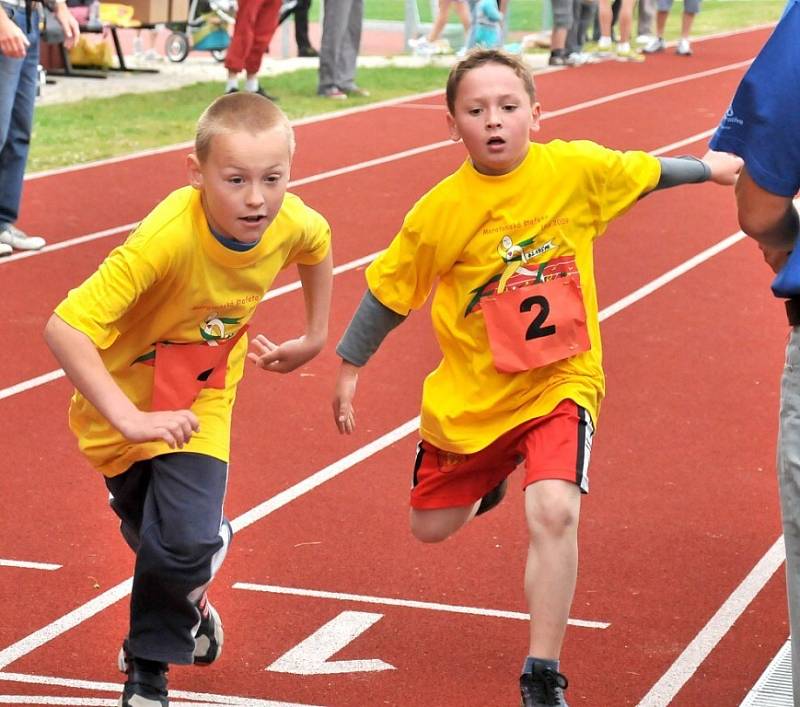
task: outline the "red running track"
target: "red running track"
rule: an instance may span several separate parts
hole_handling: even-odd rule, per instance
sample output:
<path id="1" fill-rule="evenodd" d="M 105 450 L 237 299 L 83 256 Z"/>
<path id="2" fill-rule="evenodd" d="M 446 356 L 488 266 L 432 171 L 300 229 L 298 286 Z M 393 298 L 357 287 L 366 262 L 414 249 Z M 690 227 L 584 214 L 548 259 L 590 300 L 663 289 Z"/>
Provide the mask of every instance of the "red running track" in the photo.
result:
<path id="1" fill-rule="evenodd" d="M 331 220 L 337 266 L 330 344 L 318 359 L 289 377 L 249 371 L 241 387 L 235 420 L 227 512 L 239 531 L 212 593 L 225 621 L 227 640 L 224 658 L 209 669 L 172 669 L 173 703 L 436 707 L 515 705 L 517 672 L 528 647 L 521 579 L 527 540 L 518 485 L 501 506 L 437 547 L 415 543 L 407 530 L 407 501 L 421 381 L 438 357 L 425 312 L 415 314 L 391 336 L 361 378 L 358 431 L 350 438 L 337 436 L 328 406 L 338 361 L 332 349 L 364 289 L 361 259 L 385 247 L 411 203 L 464 159 L 462 146 L 446 145 L 441 94 L 298 125 L 294 190 Z M 788 635 L 774 466 L 778 387 L 786 329 L 779 304 L 768 295 L 769 274 L 751 241 L 727 238 L 737 231 L 732 191 L 704 184 L 649 196 L 598 240 L 596 260 L 608 385 L 592 462 L 592 493 L 584 501 L 581 526 L 581 568 L 562 664 L 570 679 L 569 704 L 603 707 L 622 705 L 738 705 Z M 0 703 L 114 704 L 121 681 L 114 658 L 125 628 L 131 557 L 105 504 L 104 486 L 78 454 L 64 420 L 70 385 L 56 371 L 40 335 L 46 317 L 68 288 L 87 275 L 133 223 L 183 180 L 181 148 L 31 179 L 27 182 L 22 225 L 49 233 L 59 230 L 64 241 L 37 255 L 0 260 L 7 343 L 0 381 L 4 442 L 0 492 Z M 666 53 L 637 66 L 607 63 L 539 75 L 536 82 L 547 114 L 539 139 L 590 137 L 612 147 L 701 154 L 746 65 L 767 37 L 766 29 L 700 42 L 691 61 Z M 253 321 L 252 329 L 279 338 L 296 334 L 304 306 L 287 272 Z M 9 566 L 4 560 L 55 563 L 53 570 Z M 641 291 L 702 252 L 698 262 Z M 398 152 L 435 146 L 410 157 Z"/>

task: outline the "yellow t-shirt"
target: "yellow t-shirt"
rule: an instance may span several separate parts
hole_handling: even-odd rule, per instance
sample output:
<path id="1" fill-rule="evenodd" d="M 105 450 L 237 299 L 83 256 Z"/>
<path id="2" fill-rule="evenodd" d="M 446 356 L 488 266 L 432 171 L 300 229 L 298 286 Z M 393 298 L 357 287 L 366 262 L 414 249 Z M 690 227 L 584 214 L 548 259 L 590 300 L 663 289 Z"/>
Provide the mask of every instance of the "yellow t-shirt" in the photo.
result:
<path id="1" fill-rule="evenodd" d="M 440 448 L 457 453 L 472 453 L 484 448 L 505 432 L 526 421 L 549 413 L 561 400 L 571 399 L 588 410 L 595 421 L 605 388 L 593 264 L 593 240 L 605 230 L 608 222 L 631 207 L 642 194 L 654 189 L 660 175 L 659 160 L 643 152 L 617 152 L 586 141 L 556 141 L 546 144 L 532 143 L 524 162 L 509 174 L 489 177 L 476 171 L 469 160 L 420 199 L 406 217 L 401 232 L 365 272 L 369 288 L 380 302 L 402 316 L 422 305 L 435 285 L 431 319 L 444 358 L 424 383 L 421 416 L 421 437 Z M 500 276 L 527 277 L 545 267 L 553 271 L 579 273 L 591 349 L 585 352 L 539 368 L 518 373 L 501 373 L 495 368 L 479 300 L 495 292 Z M 507 272 L 507 255 L 524 251 L 527 262 L 519 271 Z"/>
<path id="2" fill-rule="evenodd" d="M 312 265 L 324 259 L 330 247 L 330 229 L 324 218 L 292 194 L 287 194 L 280 211 L 255 247 L 239 252 L 223 246 L 209 230 L 198 191 L 188 186 L 172 193 L 148 215 L 122 245 L 114 249 L 94 273 L 60 303 L 54 312 L 65 322 L 88 336 L 97 347 L 106 367 L 118 385 L 140 410 L 151 410 L 156 342 L 220 345 L 246 325 L 279 271 L 292 263 Z M 106 476 L 121 474 L 135 462 L 172 451 L 164 441 L 133 443 L 125 439 L 77 390 L 70 401 L 69 424 L 89 462 Z M 230 422 L 236 387 L 242 376 L 248 342 L 244 335 L 232 346 L 219 387 L 203 387 L 191 408 L 200 421 L 200 429 L 181 451 L 206 454 L 227 462 L 229 455 Z"/>

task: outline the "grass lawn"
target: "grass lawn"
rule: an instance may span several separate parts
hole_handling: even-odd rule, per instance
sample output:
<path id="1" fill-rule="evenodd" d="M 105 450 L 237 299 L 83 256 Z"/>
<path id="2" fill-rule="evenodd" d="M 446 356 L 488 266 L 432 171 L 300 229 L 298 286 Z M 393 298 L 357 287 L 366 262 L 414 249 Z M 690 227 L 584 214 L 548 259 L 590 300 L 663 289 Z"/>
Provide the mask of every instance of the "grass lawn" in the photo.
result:
<path id="1" fill-rule="evenodd" d="M 74 103 L 37 107 L 28 168 L 30 172 L 95 160 L 189 140 L 193 134 L 195 122 L 201 112 L 220 92 L 221 82 L 208 82 L 166 91 L 86 100 Z M 443 88 L 448 72 L 446 68 L 428 66 L 421 68 L 399 68 L 359 69 L 359 82 L 371 89 L 371 98 L 350 99 L 345 106 L 315 97 L 317 70 L 307 69 L 273 76 L 269 85 L 281 98 L 281 105 L 290 118 L 297 118 L 414 93 Z M 695 22 L 694 35 L 712 33 L 777 20 L 785 4 L 783 0 L 705 0 Z M 402 19 L 404 0 L 367 0 L 367 14 L 370 19 Z M 525 18 L 541 12 L 541 0 L 511 0 L 514 27 Z M 677 36 L 681 3 L 675 3 L 668 25 L 667 39 L 673 39 Z M 430 5 L 429 0 L 417 0 L 421 10 Z"/>

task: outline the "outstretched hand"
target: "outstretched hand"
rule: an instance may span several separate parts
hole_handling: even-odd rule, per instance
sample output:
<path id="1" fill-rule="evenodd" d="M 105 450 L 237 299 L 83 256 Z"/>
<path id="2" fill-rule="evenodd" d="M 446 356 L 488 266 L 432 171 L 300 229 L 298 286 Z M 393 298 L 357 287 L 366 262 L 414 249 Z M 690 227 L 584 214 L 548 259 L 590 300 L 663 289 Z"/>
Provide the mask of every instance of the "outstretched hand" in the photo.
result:
<path id="1" fill-rule="evenodd" d="M 281 344 L 276 344 L 263 335 L 258 335 L 249 341 L 253 350 L 246 355 L 250 361 L 264 370 L 282 373 L 289 373 L 310 360 L 319 353 L 321 346 L 314 344 L 305 336 L 289 340 Z"/>
<path id="2" fill-rule="evenodd" d="M 358 367 L 343 361 L 337 381 L 334 399 L 332 404 L 335 422 L 341 434 L 351 434 L 355 428 L 355 411 L 352 403 L 355 396 L 358 378 Z"/>
<path id="3" fill-rule="evenodd" d="M 116 426 L 120 433 L 131 442 L 143 442 L 163 440 L 173 449 L 177 447 L 182 448 L 199 429 L 199 422 L 195 414 L 190 410 L 145 412 L 137 410 L 132 414 L 117 421 Z"/>
<path id="4" fill-rule="evenodd" d="M 718 184 L 727 186 L 735 184 L 743 166 L 743 160 L 739 157 L 730 153 L 709 150 L 702 159 L 711 168 L 711 175 L 710 180 Z"/>

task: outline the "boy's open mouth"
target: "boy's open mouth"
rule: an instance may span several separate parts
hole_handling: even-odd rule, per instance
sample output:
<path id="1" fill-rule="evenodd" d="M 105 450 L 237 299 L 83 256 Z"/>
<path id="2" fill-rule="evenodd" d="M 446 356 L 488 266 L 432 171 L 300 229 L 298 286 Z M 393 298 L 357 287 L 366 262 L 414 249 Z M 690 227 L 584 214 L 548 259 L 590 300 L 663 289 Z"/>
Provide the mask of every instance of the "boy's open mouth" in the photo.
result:
<path id="1" fill-rule="evenodd" d="M 487 144 L 490 145 L 501 145 L 505 144 L 505 140 L 499 136 L 495 136 L 488 139 Z"/>
<path id="2" fill-rule="evenodd" d="M 255 214 L 257 215 L 252 215 L 241 217 L 239 219 L 248 223 L 253 224 L 257 224 L 261 222 L 267 218 L 265 214 Z"/>

